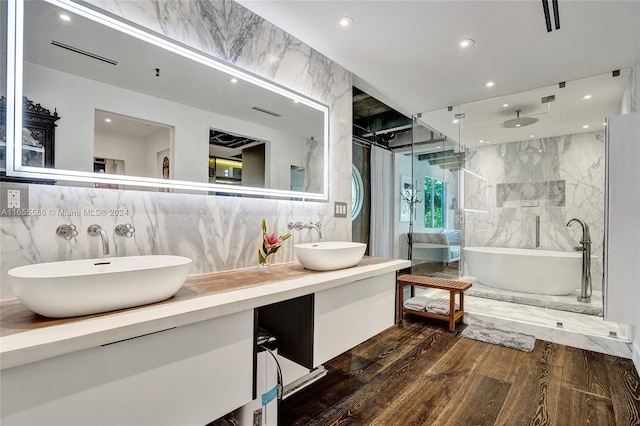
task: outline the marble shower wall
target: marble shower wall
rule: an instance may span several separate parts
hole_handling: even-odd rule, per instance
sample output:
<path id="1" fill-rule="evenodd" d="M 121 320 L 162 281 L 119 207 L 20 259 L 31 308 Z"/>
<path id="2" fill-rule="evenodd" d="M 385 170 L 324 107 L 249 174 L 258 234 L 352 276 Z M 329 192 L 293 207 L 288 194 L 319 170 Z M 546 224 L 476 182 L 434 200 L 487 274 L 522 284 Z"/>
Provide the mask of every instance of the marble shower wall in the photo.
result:
<path id="1" fill-rule="evenodd" d="M 468 149 L 466 155 L 466 168 L 488 180 L 488 212 L 466 212 L 465 217 L 465 246 L 477 246 L 525 248 L 535 249 L 535 231 L 536 215 L 540 216 L 541 229 L 540 246 L 542 250 L 569 251 L 580 242 L 581 232 L 576 225 L 570 228 L 565 225 L 573 217 L 583 219 L 590 227 L 593 255 L 598 257 L 592 261 L 592 280 L 594 290 L 602 290 L 602 256 L 604 233 L 604 132 L 592 132 Z M 524 192 L 515 196 L 501 208 L 498 189 L 503 184 L 526 184 L 511 186 L 515 188 L 524 188 Z M 558 186 L 557 181 L 564 181 L 564 205 L 559 205 Z M 552 188 L 551 201 L 546 197 L 545 188 Z M 485 197 L 481 192 L 465 195 L 465 201 L 468 196 Z M 541 188 L 541 193 L 534 193 Z"/>
<path id="2" fill-rule="evenodd" d="M 132 191 L 38 185 L 29 185 L 30 208 L 50 212 L 44 217 L 3 217 L 0 222 L 0 299 L 14 297 L 6 280 L 8 268 L 31 263 L 93 257 L 99 254 L 98 238 L 88 236 L 85 228 L 96 222 L 107 231 L 113 255 L 162 254 L 184 255 L 195 260 L 190 274 L 195 274 L 255 266 L 261 239 L 260 220 L 266 218 L 269 231 L 285 233 L 288 221 L 321 221 L 326 240 L 351 240 L 351 221 L 347 218 L 333 218 L 333 201 L 351 202 L 351 73 L 301 42 L 238 4 L 230 0 L 164 1 L 108 1 L 89 2 L 100 8 L 181 42 L 324 103 L 330 106 L 330 202 L 326 203 Z M 314 230 L 302 230 L 286 242 L 276 256 L 275 262 L 294 261 L 293 244 L 318 240 Z M 80 234 L 69 242 L 55 235 L 56 226 L 67 223 L 76 225 Z M 132 239 L 114 236 L 113 229 L 119 223 L 130 223 L 137 229 Z M 100 211 L 118 208 L 124 216 L 94 216 Z"/>

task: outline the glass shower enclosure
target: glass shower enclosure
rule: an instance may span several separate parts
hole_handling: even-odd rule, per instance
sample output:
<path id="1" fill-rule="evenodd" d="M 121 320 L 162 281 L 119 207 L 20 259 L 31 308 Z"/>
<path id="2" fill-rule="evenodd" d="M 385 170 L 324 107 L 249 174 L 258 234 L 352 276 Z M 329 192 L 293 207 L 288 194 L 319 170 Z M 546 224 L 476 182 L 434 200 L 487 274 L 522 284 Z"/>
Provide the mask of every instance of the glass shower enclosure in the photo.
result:
<path id="1" fill-rule="evenodd" d="M 603 321 L 602 277 L 603 273 L 605 117 L 618 114 L 622 100 L 629 89 L 630 70 L 622 70 L 616 75 L 609 73 L 419 114 L 414 119 L 413 182 L 422 201 L 417 204 L 411 249 L 413 274 L 461 278 L 474 284 L 468 292 L 476 309 L 504 317 L 551 327 L 573 328 L 577 331 L 599 335 L 623 337 L 629 334 L 626 327 Z M 585 257 L 585 234 L 588 226 L 591 256 Z M 590 268 L 583 273 L 584 260 L 590 263 Z"/>

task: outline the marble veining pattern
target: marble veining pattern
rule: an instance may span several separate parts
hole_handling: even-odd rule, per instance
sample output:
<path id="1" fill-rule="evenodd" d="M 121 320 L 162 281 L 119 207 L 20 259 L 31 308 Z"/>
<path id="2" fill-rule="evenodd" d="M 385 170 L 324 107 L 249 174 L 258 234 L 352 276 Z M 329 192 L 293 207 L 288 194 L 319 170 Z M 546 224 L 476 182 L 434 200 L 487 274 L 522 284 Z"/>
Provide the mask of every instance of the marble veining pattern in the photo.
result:
<path id="1" fill-rule="evenodd" d="M 602 290 L 602 258 L 604 227 L 604 136 L 600 131 L 467 149 L 466 168 L 488 179 L 488 194 L 476 193 L 467 196 L 487 197 L 489 201 L 489 212 L 466 212 L 465 217 L 465 244 L 470 247 L 474 246 L 535 248 L 535 230 L 536 216 L 540 216 L 541 229 L 540 250 L 570 251 L 579 244 L 581 235 L 579 229 L 566 227 L 567 221 L 574 217 L 582 219 L 589 225 L 592 239 L 592 254 L 598 256 L 592 260 L 592 280 L 594 290 Z M 565 181 L 565 206 L 552 206 L 544 200 L 538 200 L 530 205 L 508 205 L 502 208 L 496 205 L 498 184 L 547 181 Z M 482 200 L 475 200 L 474 205 L 482 204 Z"/>
<path id="2" fill-rule="evenodd" d="M 271 231 L 285 234 L 288 221 L 321 221 L 325 240 L 351 240 L 351 221 L 347 218 L 333 218 L 333 201 L 351 202 L 351 73 L 283 31 L 231 0 L 165 1 L 94 0 L 89 2 L 94 6 L 233 64 L 243 69 L 266 78 L 325 104 L 330 107 L 329 160 L 330 168 L 329 203 L 164 193 L 38 185 L 30 185 L 30 209 L 52 209 L 56 214 L 39 217 L 3 217 L 0 223 L 0 252 L 2 259 L 0 274 L 0 299 L 14 297 L 6 280 L 8 268 L 32 263 L 99 256 L 99 239 L 86 235 L 86 227 L 96 222 L 108 232 L 113 255 L 174 254 L 193 258 L 192 274 L 228 270 L 256 265 L 261 236 L 260 221 L 265 218 Z M 276 255 L 275 262 L 294 261 L 293 243 L 316 241 L 318 235 L 312 230 L 303 230 L 294 234 Z M 55 228 L 64 223 L 76 225 L 80 235 L 69 241 L 56 237 Z M 132 239 L 114 236 L 113 229 L 118 223 L 131 223 L 137 230 Z M 127 215 L 94 217 L 83 214 L 83 210 L 118 209 L 126 211 Z"/>

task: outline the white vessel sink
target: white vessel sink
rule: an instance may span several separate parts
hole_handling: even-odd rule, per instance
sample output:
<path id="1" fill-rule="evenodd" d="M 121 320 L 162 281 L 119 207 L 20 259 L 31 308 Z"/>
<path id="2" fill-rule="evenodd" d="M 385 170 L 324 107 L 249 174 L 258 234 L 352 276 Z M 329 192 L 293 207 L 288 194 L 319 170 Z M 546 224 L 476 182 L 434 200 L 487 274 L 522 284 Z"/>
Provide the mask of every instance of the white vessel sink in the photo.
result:
<path id="1" fill-rule="evenodd" d="M 137 306 L 164 300 L 171 297 L 181 288 L 187 277 L 192 260 L 185 257 L 166 255 L 150 255 L 64 261 L 29 265 L 14 268 L 8 271 L 10 284 L 17 298 L 31 310 L 46 317 L 59 318 L 86 315 Z"/>
<path id="2" fill-rule="evenodd" d="M 366 244 L 355 242 L 320 242 L 316 243 L 307 243 L 294 245 L 294 251 L 297 258 L 304 268 L 319 271 L 326 271 L 346 268 L 356 265 L 362 258 L 366 249 Z"/>

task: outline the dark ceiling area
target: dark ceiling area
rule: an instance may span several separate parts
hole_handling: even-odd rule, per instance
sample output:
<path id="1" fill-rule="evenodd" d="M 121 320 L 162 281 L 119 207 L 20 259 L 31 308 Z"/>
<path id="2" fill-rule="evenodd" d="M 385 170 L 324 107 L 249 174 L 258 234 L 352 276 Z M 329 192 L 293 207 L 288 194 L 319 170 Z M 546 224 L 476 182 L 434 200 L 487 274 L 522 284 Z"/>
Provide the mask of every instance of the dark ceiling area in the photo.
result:
<path id="1" fill-rule="evenodd" d="M 419 161 L 427 161 L 433 166 L 438 166 L 443 169 L 457 170 L 464 158 L 464 153 L 456 152 L 449 147 L 441 148 L 445 146 L 447 141 L 446 136 L 422 125 L 418 126 L 415 134 L 412 125 L 412 120 L 368 94 L 353 86 L 353 139 L 362 143 L 379 146 L 393 151 L 405 149 L 412 146 L 432 147 L 431 152 L 421 154 L 415 157 Z"/>
<path id="2" fill-rule="evenodd" d="M 363 142 L 375 143 L 388 147 L 390 146 L 390 141 L 393 141 L 399 133 L 411 131 L 411 119 L 396 111 L 368 94 L 353 86 L 353 134 L 354 138 Z"/>

